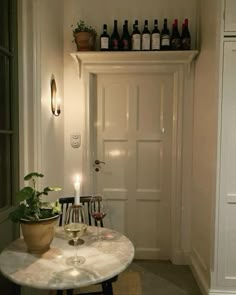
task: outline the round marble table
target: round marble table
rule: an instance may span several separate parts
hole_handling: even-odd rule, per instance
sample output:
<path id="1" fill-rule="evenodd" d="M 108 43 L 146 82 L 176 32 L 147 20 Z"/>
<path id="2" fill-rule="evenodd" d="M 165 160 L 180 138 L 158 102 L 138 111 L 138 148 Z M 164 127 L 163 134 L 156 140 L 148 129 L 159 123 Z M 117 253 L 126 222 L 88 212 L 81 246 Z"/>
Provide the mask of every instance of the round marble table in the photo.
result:
<path id="1" fill-rule="evenodd" d="M 49 289 L 53 290 L 72 289 L 90 285 L 104 281 L 117 275 L 121 272 L 126 269 L 128 265 L 132 262 L 134 255 L 134 248 L 132 242 L 125 236 L 115 231 L 105 228 L 100 229 L 107 238 L 103 240 L 93 240 L 96 233 L 96 227 L 88 227 L 87 231 L 82 237 L 84 243 L 78 246 L 78 255 L 85 256 L 86 262 L 75 268 L 66 264 L 66 258 L 74 254 L 74 247 L 68 244 L 68 240 L 62 228 L 57 228 L 55 236 L 50 249 L 45 253 L 41 255 L 37 255 L 28 253 L 23 239 L 18 239 L 12 242 L 0 255 L 0 270 L 5 276 L 18 285 L 41 289 Z"/>

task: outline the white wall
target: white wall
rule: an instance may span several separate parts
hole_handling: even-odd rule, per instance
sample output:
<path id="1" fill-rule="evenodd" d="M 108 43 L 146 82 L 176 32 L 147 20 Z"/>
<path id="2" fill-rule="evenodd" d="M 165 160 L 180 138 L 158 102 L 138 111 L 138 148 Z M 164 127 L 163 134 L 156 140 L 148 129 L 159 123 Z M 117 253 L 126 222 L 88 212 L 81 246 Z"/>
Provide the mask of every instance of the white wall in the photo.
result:
<path id="1" fill-rule="evenodd" d="M 63 4 L 62 0 L 18 0 L 19 32 L 19 92 L 20 96 L 19 101 L 20 124 L 19 128 L 20 132 L 20 175 L 21 186 L 24 185 L 23 178 L 25 174 L 34 171 L 39 171 L 45 175 L 42 185 L 59 186 L 64 187 L 64 110 L 63 103 L 64 99 L 63 66 Z M 53 116 L 51 112 L 50 89 L 50 81 L 52 72 L 56 78 L 58 94 L 61 98 L 62 106 L 62 114 L 57 118 Z M 48 292 L 24 287 L 21 291 L 24 295 L 37 294 L 48 294 Z M 51 201 L 56 199 L 60 194 L 52 193 L 45 198 Z"/>
<path id="2" fill-rule="evenodd" d="M 214 228 L 213 224 L 215 204 L 217 135 L 217 119 L 218 95 L 217 91 L 218 79 L 218 22 L 219 16 L 218 1 L 212 0 L 178 0 L 173 6 L 173 1 L 169 0 L 163 1 L 147 0 L 144 7 L 143 1 L 127 1 L 121 0 L 116 2 L 105 0 L 96 1 L 92 0 L 33 0 L 20 0 L 26 3 L 27 10 L 22 9 L 22 13 L 27 13 L 29 3 L 37 3 L 40 9 L 33 10 L 38 19 L 34 21 L 32 25 L 33 37 L 36 41 L 36 48 L 31 48 L 31 40 L 26 40 L 28 47 L 28 54 L 24 55 L 23 64 L 29 57 L 32 62 L 36 60 L 36 70 L 30 77 L 31 64 L 24 66 L 22 72 L 27 71 L 28 82 L 21 81 L 22 101 L 24 105 L 21 109 L 21 115 L 24 119 L 21 128 L 28 126 L 27 135 L 37 134 L 37 138 L 24 138 L 24 128 L 21 132 L 21 153 L 25 166 L 20 170 L 28 173 L 27 168 L 38 168 L 46 175 L 45 184 L 64 186 L 64 195 L 73 195 L 73 176 L 78 173 L 83 174 L 83 156 L 86 152 L 84 148 L 84 139 L 86 135 L 85 124 L 85 99 L 83 82 L 78 77 L 77 66 L 69 53 L 75 51 L 72 34 L 71 25 L 76 23 L 80 19 L 85 20 L 101 33 L 103 23 L 107 23 L 110 33 L 114 19 L 118 19 L 120 27 L 124 19 L 128 19 L 130 26 L 134 19 L 139 19 L 141 30 L 144 19 L 149 19 L 151 24 L 154 18 L 158 18 L 161 26 L 164 17 L 181 19 L 188 17 L 190 21 L 190 28 L 192 35 L 193 43 L 201 44 L 200 53 L 196 65 L 196 73 L 194 97 L 192 190 L 191 203 L 192 207 L 191 216 L 191 261 L 194 269 L 201 281 L 203 288 L 207 289 L 210 285 L 210 274 Z M 50 110 L 50 80 L 52 72 L 56 76 L 58 91 L 62 99 L 62 115 L 58 118 L 53 117 Z M 70 136 L 71 132 L 80 132 L 82 136 L 82 145 L 78 150 L 70 147 Z M 38 150 L 32 149 L 30 145 L 39 142 Z M 198 15 L 201 35 L 197 35 Z M 34 99 L 35 109 L 30 100 L 31 94 Z M 32 21 L 27 19 L 25 26 L 30 25 Z M 32 155 L 34 161 L 30 160 Z"/>
<path id="3" fill-rule="evenodd" d="M 95 28 L 100 36 L 103 24 L 107 22 L 109 34 L 113 27 L 113 20 L 117 18 L 120 29 L 125 19 L 129 19 L 130 33 L 134 19 L 138 19 L 141 31 L 143 28 L 143 23 L 144 19 L 148 19 L 150 24 L 150 29 L 152 29 L 154 18 L 158 18 L 160 27 L 162 27 L 164 17 L 168 17 L 170 29 L 174 18 L 178 18 L 181 22 L 184 18 L 188 17 L 190 22 L 190 28 L 193 39 L 193 46 L 195 46 L 196 34 L 196 0 L 178 0 L 173 6 L 173 1 L 169 0 L 165 1 L 146 0 L 144 5 L 143 1 L 126 0 L 114 1 L 102 0 L 98 1 L 88 0 L 72 0 L 68 1 L 64 0 L 64 83 L 65 105 L 65 111 L 66 115 L 65 120 L 65 194 L 69 195 L 73 194 L 73 178 L 76 173 L 80 173 L 83 178 L 83 154 L 86 152 L 83 147 L 84 141 L 86 135 L 85 130 L 85 107 L 83 81 L 78 80 L 78 74 L 75 62 L 71 58 L 70 53 L 76 50 L 76 46 L 72 41 L 73 39 L 71 25 L 77 23 L 80 19 L 84 20 Z M 82 146 L 78 149 L 72 149 L 70 146 L 70 134 L 73 132 L 80 132 L 82 136 Z M 87 180 L 82 178 L 82 184 Z"/>
<path id="4" fill-rule="evenodd" d="M 64 115 L 63 102 L 64 98 L 63 69 L 63 2 L 58 0 L 30 0 L 20 0 L 19 5 L 20 32 L 19 45 L 20 51 L 19 68 L 21 80 L 19 84 L 20 92 L 20 120 L 21 124 L 20 133 L 20 160 L 21 184 L 23 185 L 23 176 L 27 173 L 34 171 L 39 171 L 45 175 L 42 185 L 59 186 L 64 186 Z M 62 114 L 58 117 L 53 116 L 51 112 L 51 103 L 50 82 L 52 73 L 56 78 L 58 94 L 62 102 Z M 52 200 L 56 199 L 58 195 L 56 193 L 52 193 L 48 196 L 48 200 Z"/>
<path id="5" fill-rule="evenodd" d="M 193 159 L 192 182 L 191 218 L 192 220 L 191 228 L 192 264 L 203 284 L 206 290 L 210 284 L 210 274 L 212 243 L 212 236 L 214 232 L 214 228 L 213 224 L 215 203 L 216 187 L 216 167 L 217 145 L 217 121 L 218 103 L 217 86 L 219 58 L 218 45 L 218 32 L 219 28 L 218 23 L 219 19 L 217 1 L 213 0 L 203 1 L 199 2 L 200 22 L 200 45 L 201 43 L 200 54 L 196 62 L 195 93 L 194 101 L 193 136 Z"/>
<path id="6" fill-rule="evenodd" d="M 63 56 L 63 0 L 40 0 L 41 13 L 40 18 L 40 33 L 41 31 L 40 42 L 41 46 L 40 51 L 40 59 L 41 101 L 41 118 L 38 119 L 41 121 L 41 162 L 40 164 L 42 173 L 45 173 L 45 178 L 44 185 L 59 186 L 64 187 L 64 115 L 65 117 L 64 105 Z M 62 113 L 58 118 L 51 114 L 51 97 L 50 82 L 52 74 L 54 74 L 57 85 L 57 94 L 61 101 L 61 105 Z M 57 194 L 52 192 L 47 198 L 52 200 L 56 198 Z"/>
<path id="7" fill-rule="evenodd" d="M 195 39 L 195 29 L 196 17 L 195 0 L 188 1 L 186 0 L 179 0 L 174 3 L 171 0 L 163 1 L 148 0 L 144 2 L 139 0 L 137 1 L 132 0 L 128 1 L 124 0 L 116 1 L 103 0 L 99 1 L 87 0 L 74 0 L 68 1 L 64 0 L 65 22 L 65 33 L 71 40 L 72 35 L 70 26 L 76 24 L 78 20 L 82 19 L 95 28 L 100 36 L 102 32 L 103 25 L 105 22 L 108 26 L 108 32 L 111 33 L 113 29 L 113 20 L 118 19 L 118 27 L 121 35 L 122 30 L 122 26 L 125 19 L 129 20 L 129 31 L 132 32 L 132 26 L 135 19 L 139 19 L 139 27 L 142 32 L 145 18 L 149 20 L 149 28 L 152 29 L 154 19 L 158 17 L 159 27 L 162 28 L 164 16 L 168 18 L 168 25 L 171 30 L 174 18 L 178 18 L 180 23 L 181 23 L 184 18 L 189 18 L 190 28 L 194 41 Z M 66 43 L 68 38 L 64 39 Z M 179 25 L 181 30 L 181 24 Z"/>
<path id="8" fill-rule="evenodd" d="M 212 224 L 215 194 L 217 130 L 217 93 L 216 89 L 218 64 L 217 41 L 217 0 L 200 0 L 178 0 L 173 6 L 173 1 L 169 0 L 163 1 L 147 0 L 144 7 L 143 1 L 127 1 L 121 0 L 116 2 L 105 0 L 96 1 L 92 0 L 34 0 L 40 9 L 33 10 L 38 18 L 34 24 L 39 29 L 32 28 L 37 42 L 36 51 L 32 49 L 28 57 L 36 60 L 36 73 L 32 73 L 33 88 L 30 84 L 21 92 L 27 94 L 27 88 L 31 94 L 35 94 L 35 105 L 40 109 L 34 109 L 27 96 L 28 108 L 35 116 L 29 115 L 29 121 L 34 123 L 33 130 L 41 130 L 33 141 L 41 143 L 40 147 L 34 151 L 29 147 L 32 141 L 29 137 L 24 143 L 28 148 L 23 150 L 22 154 L 26 155 L 25 151 L 31 152 L 35 163 L 29 163 L 28 167 L 40 168 L 41 172 L 46 175 L 45 184 L 64 186 L 64 195 L 73 195 L 73 177 L 78 173 L 83 174 L 84 139 L 86 135 L 85 124 L 85 99 L 83 82 L 78 77 L 77 66 L 70 55 L 76 48 L 73 39 L 71 25 L 82 19 L 95 27 L 100 35 L 103 23 L 107 23 L 110 33 L 114 19 L 118 19 L 120 27 L 124 19 L 128 19 L 130 26 L 134 19 L 138 19 L 142 30 L 143 19 L 148 19 L 151 24 L 154 18 L 158 18 L 161 26 L 164 16 L 171 20 L 178 17 L 179 21 L 188 16 L 190 22 L 190 27 L 193 43 L 201 44 L 200 54 L 197 60 L 196 70 L 194 109 L 192 188 L 191 236 L 192 258 L 193 266 L 207 288 L 210 283 L 210 265 L 212 233 L 214 229 Z M 62 115 L 58 118 L 52 116 L 50 109 L 50 80 L 52 72 L 56 77 L 58 91 L 62 99 Z M 70 145 L 70 136 L 71 132 L 80 132 L 82 137 L 82 146 L 78 149 L 73 149 Z M 197 36 L 198 12 L 201 35 Z M 28 77 L 31 69 L 29 65 L 28 70 Z M 28 134 L 33 134 L 30 127 Z"/>
<path id="9" fill-rule="evenodd" d="M 20 135 L 19 137 L 20 159 L 20 185 L 23 186 L 25 182 L 23 181 L 24 175 L 30 171 L 34 170 L 34 135 L 33 128 L 34 130 L 33 109 L 33 62 L 33 12 L 32 3 L 28 0 L 22 0 L 18 2 L 18 36 L 21 36 L 18 39 L 18 55 L 19 89 L 19 131 Z"/>

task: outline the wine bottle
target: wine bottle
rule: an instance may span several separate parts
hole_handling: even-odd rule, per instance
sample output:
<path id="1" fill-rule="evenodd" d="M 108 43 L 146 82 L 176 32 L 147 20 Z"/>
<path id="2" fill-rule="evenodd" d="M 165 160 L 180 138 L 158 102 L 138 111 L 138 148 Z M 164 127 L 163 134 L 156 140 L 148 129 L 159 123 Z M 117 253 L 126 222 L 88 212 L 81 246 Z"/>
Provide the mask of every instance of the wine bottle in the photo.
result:
<path id="1" fill-rule="evenodd" d="M 173 25 L 171 39 L 171 49 L 174 50 L 180 50 L 181 48 L 181 40 L 178 28 L 178 21 L 179 20 L 175 19 Z"/>
<path id="2" fill-rule="evenodd" d="M 184 50 L 190 50 L 191 48 L 191 37 L 188 27 L 188 19 L 185 19 L 183 25 L 182 29 L 181 42 L 181 49 Z"/>
<path id="3" fill-rule="evenodd" d="M 109 50 L 110 38 L 110 37 L 107 32 L 107 26 L 105 23 L 103 26 L 103 32 L 100 36 L 100 50 L 103 51 L 107 51 Z"/>
<path id="4" fill-rule="evenodd" d="M 119 50 L 120 38 L 117 27 L 117 20 L 114 20 L 114 25 L 113 32 L 111 36 L 110 45 L 111 50 L 116 51 L 118 51 Z"/>
<path id="5" fill-rule="evenodd" d="M 169 50 L 170 48 L 170 32 L 168 28 L 167 21 L 166 17 L 164 20 L 163 28 L 161 32 L 161 50 Z"/>
<path id="6" fill-rule="evenodd" d="M 135 22 L 133 26 L 132 41 L 132 50 L 135 51 L 140 51 L 141 49 L 141 34 L 138 28 L 138 20 L 135 20 Z"/>
<path id="7" fill-rule="evenodd" d="M 142 34 L 142 50 L 145 51 L 150 50 L 150 40 L 151 42 L 150 32 L 148 28 L 148 20 L 145 20 L 144 24 L 144 28 Z"/>
<path id="8" fill-rule="evenodd" d="M 128 29 L 128 20 L 125 20 L 123 27 L 123 30 L 121 40 L 121 50 L 126 51 L 130 50 L 130 42 L 131 44 L 130 38 L 131 40 L 130 35 Z"/>
<path id="9" fill-rule="evenodd" d="M 154 28 L 152 32 L 151 39 L 151 50 L 155 51 L 156 50 L 160 50 L 160 32 L 158 28 L 158 21 L 156 18 L 154 21 Z"/>

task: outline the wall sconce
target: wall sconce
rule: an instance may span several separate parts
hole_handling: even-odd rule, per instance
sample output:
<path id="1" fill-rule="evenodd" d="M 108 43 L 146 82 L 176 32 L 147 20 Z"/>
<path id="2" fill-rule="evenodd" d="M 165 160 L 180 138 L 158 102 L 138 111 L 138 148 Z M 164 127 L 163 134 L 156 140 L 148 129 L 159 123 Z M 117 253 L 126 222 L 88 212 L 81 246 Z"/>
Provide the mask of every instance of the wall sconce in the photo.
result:
<path id="1" fill-rule="evenodd" d="M 60 105 L 60 100 L 57 96 L 57 90 L 55 78 L 56 77 L 52 76 L 51 81 L 51 110 L 54 116 L 59 116 L 61 112 Z"/>

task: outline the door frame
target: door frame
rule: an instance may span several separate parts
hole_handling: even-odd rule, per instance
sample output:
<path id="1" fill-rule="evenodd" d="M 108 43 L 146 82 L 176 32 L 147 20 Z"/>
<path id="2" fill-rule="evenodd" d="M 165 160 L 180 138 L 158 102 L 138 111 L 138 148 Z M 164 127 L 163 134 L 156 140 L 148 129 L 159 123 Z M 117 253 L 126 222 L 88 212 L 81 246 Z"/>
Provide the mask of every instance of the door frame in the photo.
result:
<path id="1" fill-rule="evenodd" d="M 183 199 L 186 200 L 182 195 L 182 189 L 186 190 L 183 186 L 187 182 L 182 180 L 186 173 L 182 171 L 183 154 L 183 130 L 183 113 L 190 104 L 183 105 L 186 95 L 191 102 L 192 100 L 191 91 L 192 84 L 193 68 L 191 63 L 195 55 L 182 61 L 170 61 L 163 62 L 163 60 L 141 61 L 131 62 L 127 60 L 111 62 L 109 59 L 105 59 L 101 62 L 93 58 L 91 60 L 86 57 L 84 61 L 80 58 L 79 54 L 72 54 L 78 65 L 78 71 L 79 77 L 83 80 L 85 97 L 85 139 L 83 157 L 83 173 L 85 177 L 84 187 L 87 192 L 94 185 L 92 161 L 93 161 L 93 137 L 94 133 L 93 122 L 93 117 L 94 101 L 96 85 L 96 78 L 98 74 L 125 74 L 129 73 L 142 74 L 171 74 L 173 77 L 173 120 L 172 151 L 172 173 L 171 212 L 171 261 L 176 264 L 188 264 L 188 247 L 183 246 L 183 242 L 187 244 L 186 239 L 190 226 L 190 220 L 189 215 L 190 205 L 188 200 L 185 208 L 186 210 L 183 217 Z M 187 151 L 188 160 L 191 162 L 191 152 Z M 184 226 L 183 220 L 188 222 L 189 227 Z M 191 146 L 191 137 L 186 144 Z M 188 82 L 191 86 L 186 86 Z M 193 112 L 190 108 L 189 113 Z M 187 178 L 191 178 L 190 174 Z M 183 232 L 187 230 L 187 234 Z M 184 193 L 189 194 L 189 191 Z"/>

